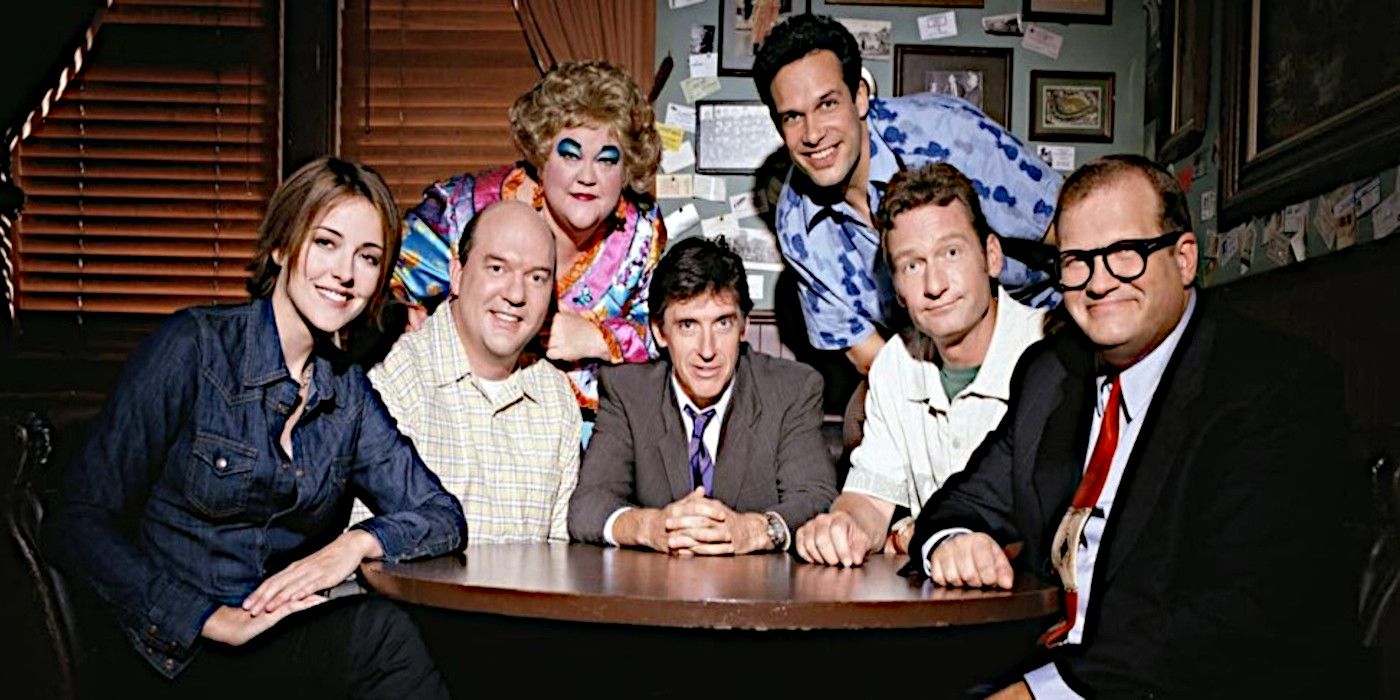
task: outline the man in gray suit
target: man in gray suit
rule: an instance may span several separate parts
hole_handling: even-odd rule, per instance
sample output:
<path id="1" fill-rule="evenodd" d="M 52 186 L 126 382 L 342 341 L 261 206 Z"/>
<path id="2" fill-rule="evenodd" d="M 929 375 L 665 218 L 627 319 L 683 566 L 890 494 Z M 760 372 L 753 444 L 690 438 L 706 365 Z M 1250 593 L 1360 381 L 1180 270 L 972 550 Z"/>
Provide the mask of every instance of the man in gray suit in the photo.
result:
<path id="1" fill-rule="evenodd" d="M 568 527 L 574 540 L 647 548 L 678 555 L 724 555 L 788 549 L 792 532 L 829 505 L 835 496 L 835 471 L 820 435 L 821 376 L 805 365 L 750 352 L 743 342 L 752 305 L 742 260 L 724 244 L 696 237 L 678 242 L 655 268 L 648 303 L 653 334 L 667 357 L 649 364 L 608 367 L 600 374 L 598 417 L 570 505 Z"/>

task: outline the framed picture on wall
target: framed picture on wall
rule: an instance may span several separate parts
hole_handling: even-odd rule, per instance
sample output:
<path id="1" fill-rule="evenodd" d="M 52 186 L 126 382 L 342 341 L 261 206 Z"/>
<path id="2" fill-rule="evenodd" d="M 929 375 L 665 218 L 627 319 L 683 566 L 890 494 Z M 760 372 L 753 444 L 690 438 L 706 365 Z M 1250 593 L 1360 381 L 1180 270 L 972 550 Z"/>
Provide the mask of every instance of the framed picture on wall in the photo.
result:
<path id="1" fill-rule="evenodd" d="M 1113 0 L 1023 0 L 1022 12 L 1023 20 L 1034 22 L 1109 24 L 1112 20 L 1112 10 Z"/>
<path id="2" fill-rule="evenodd" d="M 951 7 L 968 8 L 984 8 L 984 0 L 826 0 L 826 5 L 867 5 L 900 6 Z"/>
<path id="3" fill-rule="evenodd" d="M 809 0 L 720 0 L 719 35 L 719 75 L 751 76 L 754 55 L 772 27 L 793 14 L 801 14 L 809 12 Z"/>
<path id="4" fill-rule="evenodd" d="M 895 50 L 895 96 L 924 92 L 932 92 L 958 96 L 978 107 L 1000 123 L 1010 126 L 1011 109 L 1012 48 L 911 45 L 896 45 Z"/>
<path id="5" fill-rule="evenodd" d="M 1400 31 L 1400 16 L 1391 4 L 1346 0 L 1320 5 L 1299 0 L 1242 0 L 1222 3 L 1222 71 L 1220 129 L 1221 168 L 1220 213 L 1222 228 L 1274 211 L 1395 165 L 1400 154 L 1400 63 L 1394 59 L 1394 38 Z"/>
<path id="6" fill-rule="evenodd" d="M 1034 70 L 1030 75 L 1031 85 L 1029 139 L 1034 141 L 1089 142 L 1109 142 L 1113 141 L 1114 99 L 1114 72 L 1044 71 Z"/>
<path id="7" fill-rule="evenodd" d="M 702 100 L 696 102 L 696 159 L 695 172 L 704 174 L 727 175 L 750 175 L 755 173 L 774 152 L 784 149 L 784 144 L 765 105 L 758 100 L 744 101 L 712 101 Z"/>
<path id="8" fill-rule="evenodd" d="M 1204 134 L 1209 90 L 1210 32 L 1212 21 L 1211 0 L 1166 0 L 1160 9 L 1161 50 L 1158 80 L 1163 89 L 1165 113 L 1158 115 L 1157 144 L 1157 161 L 1174 162 L 1191 154 L 1201 145 Z"/>

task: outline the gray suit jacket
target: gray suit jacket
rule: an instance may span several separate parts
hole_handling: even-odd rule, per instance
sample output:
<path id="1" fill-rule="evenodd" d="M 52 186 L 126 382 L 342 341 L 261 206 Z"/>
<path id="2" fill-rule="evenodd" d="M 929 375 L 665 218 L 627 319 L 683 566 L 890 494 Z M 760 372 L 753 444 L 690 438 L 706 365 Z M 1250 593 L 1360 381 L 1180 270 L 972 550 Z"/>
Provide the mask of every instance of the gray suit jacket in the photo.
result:
<path id="1" fill-rule="evenodd" d="M 738 512 L 777 512 L 793 532 L 813 516 L 825 510 L 836 495 L 834 467 L 820 434 L 822 380 L 814 370 L 802 364 L 751 352 L 743 346 L 733 379 L 733 394 L 725 417 L 715 463 L 713 496 Z M 568 526 L 572 539 L 602 544 L 606 518 L 623 506 L 660 508 L 693 491 L 686 433 L 671 381 L 672 365 L 665 359 L 650 363 L 603 368 L 599 378 L 599 407 L 595 427 L 580 469 L 579 481 L 570 503 Z"/>

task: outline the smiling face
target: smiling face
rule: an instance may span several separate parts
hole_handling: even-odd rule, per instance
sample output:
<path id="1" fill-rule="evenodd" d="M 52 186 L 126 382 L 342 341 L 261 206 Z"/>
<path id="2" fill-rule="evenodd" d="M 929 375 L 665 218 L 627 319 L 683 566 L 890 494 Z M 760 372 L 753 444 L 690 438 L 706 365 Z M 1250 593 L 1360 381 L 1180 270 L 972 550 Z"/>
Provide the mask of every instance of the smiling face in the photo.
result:
<path id="1" fill-rule="evenodd" d="M 554 292 L 555 246 L 551 235 L 537 213 L 525 203 L 507 201 L 486 208 L 475 226 L 471 248 L 465 263 L 452 263 L 453 319 L 473 372 L 487 379 L 504 379 L 513 370 L 522 350 L 538 333 L 547 315 Z"/>
<path id="2" fill-rule="evenodd" d="M 844 82 L 839 58 L 831 51 L 818 50 L 779 69 L 771 83 L 771 93 L 783 140 L 794 163 L 818 187 L 827 188 L 845 184 L 862 163 L 862 153 L 868 153 L 868 134 L 864 116 L 868 109 L 867 89 L 862 81 L 854 97 Z"/>
<path id="3" fill-rule="evenodd" d="M 314 222 L 292 266 L 284 252 L 278 250 L 273 257 L 281 269 L 272 297 L 279 320 L 279 332 L 300 334 L 300 328 L 329 334 L 339 331 L 363 311 L 379 285 L 384 253 L 384 234 L 380 213 L 370 201 L 362 197 L 348 196 L 330 204 Z M 286 323 L 293 317 L 302 319 L 301 325 Z"/>
<path id="4" fill-rule="evenodd" d="M 1076 323 L 1093 342 L 1105 360 L 1117 367 L 1128 367 L 1153 349 L 1170 333 L 1183 314 L 1189 299 L 1188 289 L 1196 272 L 1197 244 L 1193 233 L 1184 233 L 1174 245 L 1149 255 L 1143 275 L 1130 282 L 1123 282 L 1108 274 L 1101 258 L 1095 260 L 1092 276 L 1084 289 L 1064 292 L 1064 304 Z M 1121 175 L 1062 210 L 1057 229 L 1060 250 L 1091 250 L 1124 240 L 1156 238 L 1162 232 L 1160 199 L 1145 176 L 1134 173 Z"/>
<path id="5" fill-rule="evenodd" d="M 999 274 L 1003 261 L 997 236 L 988 236 L 985 246 L 980 242 L 967 207 L 960 200 L 954 199 L 944 206 L 931 203 L 896 214 L 886 239 L 897 296 L 920 331 L 931 338 L 943 359 L 954 367 L 972 367 L 981 365 L 995 325 L 996 299 L 989 280 Z"/>
<path id="6" fill-rule="evenodd" d="M 607 127 L 579 127 L 562 128 L 555 137 L 553 147 L 540 172 L 548 216 L 554 229 L 578 243 L 587 242 L 615 209 L 621 194 L 626 173 L 622 160 L 620 141 Z"/>
<path id="7" fill-rule="evenodd" d="M 735 292 L 726 290 L 722 292 L 708 291 L 682 301 L 672 301 L 666 306 L 660 326 L 653 319 L 652 328 L 658 345 L 668 349 L 675 376 L 692 403 L 699 408 L 707 408 L 718 400 L 731 380 L 738 360 L 740 344 L 746 333 L 746 324 Z"/>

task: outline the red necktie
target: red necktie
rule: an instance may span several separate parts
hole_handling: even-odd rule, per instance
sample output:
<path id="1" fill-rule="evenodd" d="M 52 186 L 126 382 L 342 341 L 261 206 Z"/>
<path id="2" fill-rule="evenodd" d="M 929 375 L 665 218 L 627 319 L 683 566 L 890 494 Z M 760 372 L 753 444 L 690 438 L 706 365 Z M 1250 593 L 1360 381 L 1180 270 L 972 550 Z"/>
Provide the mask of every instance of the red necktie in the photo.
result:
<path id="1" fill-rule="evenodd" d="M 1064 604 L 1064 617 L 1041 636 L 1040 642 L 1047 647 L 1060 643 L 1073 627 L 1076 620 L 1078 599 L 1075 563 L 1081 537 L 1090 515 L 1097 503 L 1107 477 L 1118 444 L 1121 401 L 1121 384 L 1116 376 L 1112 381 L 1110 394 L 1104 409 L 1099 432 L 1084 475 L 1073 497 L 1071 505 L 1057 530 L 1051 553 L 1052 560 L 1065 587 Z"/>

